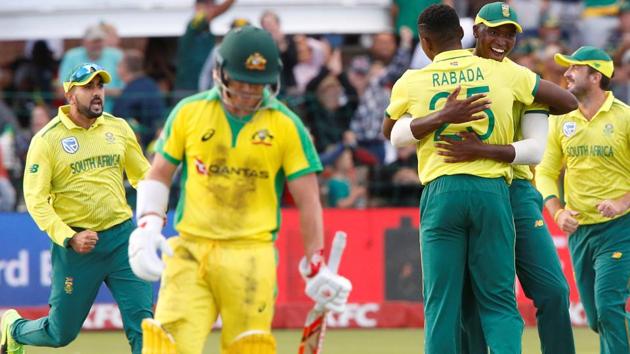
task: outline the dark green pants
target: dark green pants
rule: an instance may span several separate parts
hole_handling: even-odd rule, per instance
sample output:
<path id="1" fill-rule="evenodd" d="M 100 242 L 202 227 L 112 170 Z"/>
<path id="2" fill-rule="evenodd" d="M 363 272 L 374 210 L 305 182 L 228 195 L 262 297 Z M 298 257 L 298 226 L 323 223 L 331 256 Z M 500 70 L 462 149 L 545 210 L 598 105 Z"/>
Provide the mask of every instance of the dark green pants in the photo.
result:
<path id="1" fill-rule="evenodd" d="M 457 354 L 461 352 L 460 331 L 463 286 L 466 270 L 469 270 L 471 287 L 478 306 L 484 336 L 493 354 L 520 354 L 523 323 L 517 308 L 514 290 L 515 275 L 514 256 L 515 235 L 507 183 L 502 179 L 490 179 L 467 175 L 441 176 L 424 187 L 421 199 L 421 248 L 424 289 L 425 323 L 425 354 Z"/>
<path id="2" fill-rule="evenodd" d="M 88 254 L 79 254 L 70 248 L 65 248 L 53 243 L 51 258 L 52 268 L 51 294 L 49 300 L 50 310 L 48 316 L 35 320 L 17 320 L 12 327 L 12 335 L 19 344 L 50 347 L 64 347 L 76 338 L 88 314 L 100 287 L 103 282 L 107 285 L 118 305 L 121 313 L 125 332 L 134 354 L 140 354 L 142 349 L 142 340 L 141 321 L 145 318 L 152 317 L 152 289 L 151 284 L 136 277 L 131 270 L 128 260 L 128 239 L 135 226 L 130 220 L 106 230 L 98 233 L 99 239 L 94 249 Z"/>
<path id="3" fill-rule="evenodd" d="M 589 325 L 595 331 L 599 333 L 600 339 L 600 353 L 605 354 L 611 354 L 630 353 L 630 325 L 629 320 L 630 314 L 625 306 L 630 298 L 630 213 L 624 216 L 604 223 L 579 226 L 575 233 L 569 237 L 569 247 L 573 262 L 577 286 Z"/>
<path id="4" fill-rule="evenodd" d="M 569 287 L 562 271 L 561 264 L 550 234 L 544 223 L 542 212 L 542 197 L 530 182 L 525 180 L 514 180 L 509 189 L 516 234 L 516 272 L 526 296 L 532 299 L 537 310 L 537 322 L 542 354 L 574 354 L 575 350 L 569 310 Z M 465 288 L 462 323 L 464 327 L 463 353 L 477 354 L 489 352 L 483 336 L 474 297 L 471 291 Z"/>

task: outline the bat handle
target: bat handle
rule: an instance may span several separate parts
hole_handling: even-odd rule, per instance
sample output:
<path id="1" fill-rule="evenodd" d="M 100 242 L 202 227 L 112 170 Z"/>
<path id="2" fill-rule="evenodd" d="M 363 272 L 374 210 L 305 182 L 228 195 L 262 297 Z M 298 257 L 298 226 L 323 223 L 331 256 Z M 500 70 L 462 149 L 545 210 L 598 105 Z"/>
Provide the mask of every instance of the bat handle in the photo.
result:
<path id="1" fill-rule="evenodd" d="M 328 267 L 331 272 L 337 274 L 341 258 L 346 245 L 347 235 L 344 231 L 337 231 L 334 237 L 328 263 Z"/>

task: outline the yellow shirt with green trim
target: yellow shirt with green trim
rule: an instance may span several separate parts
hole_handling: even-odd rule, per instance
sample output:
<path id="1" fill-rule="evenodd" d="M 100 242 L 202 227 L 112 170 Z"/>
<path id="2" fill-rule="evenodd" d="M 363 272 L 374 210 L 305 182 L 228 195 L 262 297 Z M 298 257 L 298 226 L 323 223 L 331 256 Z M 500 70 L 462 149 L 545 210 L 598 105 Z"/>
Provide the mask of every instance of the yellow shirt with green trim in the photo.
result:
<path id="1" fill-rule="evenodd" d="M 135 187 L 138 181 L 144 178 L 150 167 L 139 146 L 135 135 L 126 121 L 106 113 L 97 118 L 90 128 L 85 129 L 77 125 L 68 117 L 70 106 L 59 107 L 58 115 L 33 137 L 27 155 L 24 178 L 24 193 L 26 205 L 29 213 L 41 230 L 45 231 L 55 243 L 64 246 L 67 240 L 76 233 L 71 227 L 102 231 L 131 218 L 132 212 L 126 201 L 123 177 L 123 171 L 131 183 Z"/>
<path id="2" fill-rule="evenodd" d="M 446 124 L 422 139 L 418 144 L 417 151 L 419 163 L 419 175 L 422 183 L 426 184 L 436 178 L 444 175 L 467 174 L 488 178 L 504 177 L 510 182 L 512 177 L 512 168 L 509 164 L 487 159 L 457 163 L 445 163 L 443 157 L 438 155 L 435 145 L 441 135 L 445 135 L 458 138 L 455 134 L 466 130 L 476 132 L 484 142 L 492 144 L 511 144 L 514 140 L 515 124 L 512 114 L 513 101 L 518 101 L 528 104 L 532 104 L 538 85 L 539 77 L 528 69 L 510 62 L 499 62 L 474 56 L 469 50 L 461 49 L 441 53 L 435 57 L 433 63 L 420 70 L 408 70 L 395 84 L 392 90 L 391 101 L 385 112 L 390 118 L 396 120 L 407 113 L 414 117 L 424 117 L 443 107 L 449 94 L 458 86 L 462 86 L 459 99 L 476 94 L 485 93 L 492 102 L 490 109 L 485 111 L 486 118 L 473 122 L 462 124 Z"/>
<path id="3" fill-rule="evenodd" d="M 514 141 L 518 141 L 523 139 L 523 135 L 521 127 L 522 116 L 527 113 L 540 113 L 549 115 L 549 106 L 535 102 L 532 104 L 527 106 L 520 102 L 515 101 L 513 107 L 513 116 L 515 120 L 515 137 Z M 530 181 L 533 180 L 534 175 L 529 165 L 521 165 L 513 164 L 512 166 L 514 175 L 513 179 L 521 179 Z"/>
<path id="4" fill-rule="evenodd" d="M 280 226 L 280 213 L 281 199 L 285 181 L 321 171 L 322 167 L 314 146 L 299 117 L 266 92 L 261 108 L 246 122 L 225 114 L 217 88 L 184 99 L 171 112 L 157 146 L 157 151 L 173 164 L 182 164 L 181 193 L 175 216 L 175 228 L 183 236 L 203 237 L 217 240 L 230 239 L 261 241 L 273 241 Z"/>
<path id="5" fill-rule="evenodd" d="M 543 159 L 536 169 L 536 184 L 545 200 L 560 195 L 558 180 L 562 167 L 566 167 L 564 175 L 564 195 L 566 202 L 566 208 L 580 212 L 577 219 L 580 224 L 595 224 L 612 220 L 601 215 L 597 210 L 596 205 L 603 200 L 619 198 L 630 191 L 630 107 L 614 97 L 612 92 L 607 92 L 607 97 L 602 106 L 589 122 L 578 109 L 565 115 L 553 116 L 549 119 L 549 132 L 547 144 Z"/>

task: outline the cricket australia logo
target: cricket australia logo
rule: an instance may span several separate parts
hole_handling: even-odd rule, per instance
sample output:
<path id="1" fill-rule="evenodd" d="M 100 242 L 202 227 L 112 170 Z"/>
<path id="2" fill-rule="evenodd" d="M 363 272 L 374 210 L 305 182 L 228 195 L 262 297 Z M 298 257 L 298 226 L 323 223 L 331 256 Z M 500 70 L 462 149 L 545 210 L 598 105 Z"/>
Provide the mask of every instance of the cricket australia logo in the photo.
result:
<path id="1" fill-rule="evenodd" d="M 272 141 L 274 138 L 269 131 L 270 130 L 265 129 L 261 129 L 253 134 L 251 138 L 252 143 L 255 145 L 263 145 L 270 146 L 272 145 Z"/>
<path id="2" fill-rule="evenodd" d="M 62 147 L 64 151 L 70 154 L 73 154 L 77 152 L 79 148 L 78 140 L 74 137 L 69 137 L 61 140 Z"/>
<path id="3" fill-rule="evenodd" d="M 566 137 L 570 137 L 571 136 L 575 133 L 576 129 L 576 122 L 565 122 L 562 129 L 563 133 Z"/>

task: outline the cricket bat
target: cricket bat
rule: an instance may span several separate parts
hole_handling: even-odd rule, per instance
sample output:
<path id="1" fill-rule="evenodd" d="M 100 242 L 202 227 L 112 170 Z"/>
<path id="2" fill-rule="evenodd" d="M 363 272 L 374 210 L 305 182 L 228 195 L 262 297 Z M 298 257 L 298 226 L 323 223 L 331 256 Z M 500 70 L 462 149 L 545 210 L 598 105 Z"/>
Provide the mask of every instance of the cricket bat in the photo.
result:
<path id="1" fill-rule="evenodd" d="M 327 313 L 323 308 L 316 304 L 309 312 L 306 318 L 298 354 L 318 354 L 322 353 L 323 341 L 326 330 L 326 317 Z M 328 267 L 330 271 L 336 274 L 338 270 L 339 265 L 346 243 L 347 234 L 342 231 L 337 231 L 334 237 L 328 263 Z"/>

